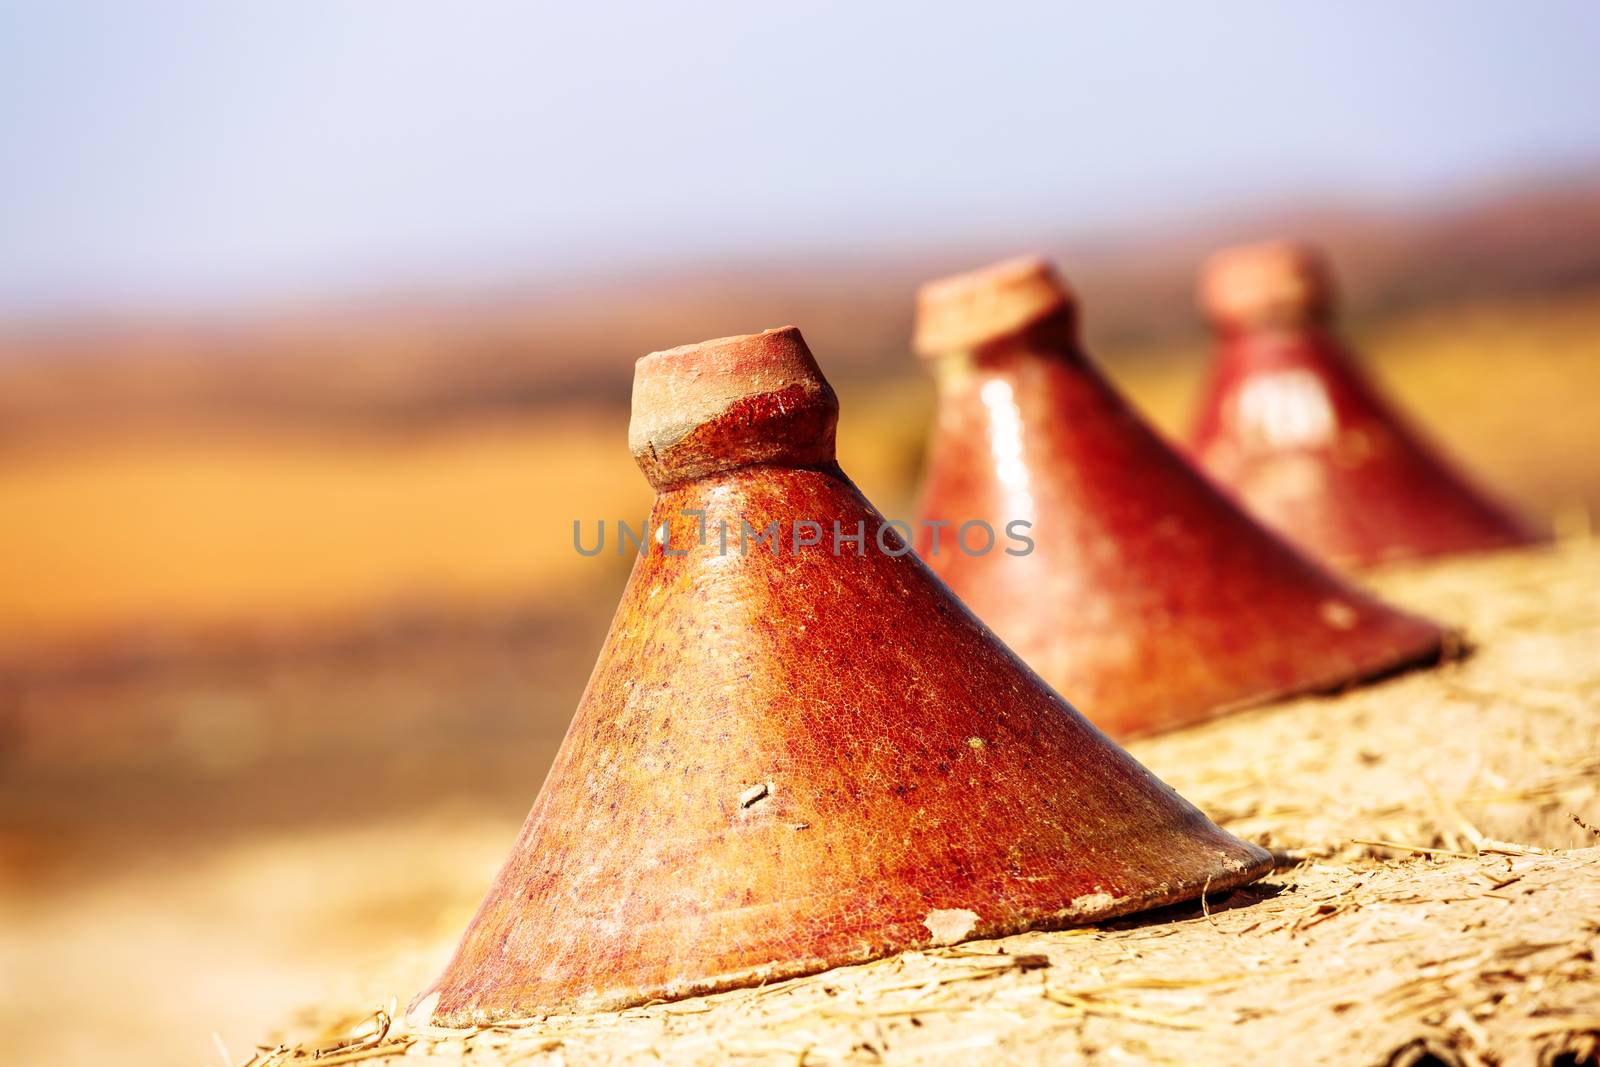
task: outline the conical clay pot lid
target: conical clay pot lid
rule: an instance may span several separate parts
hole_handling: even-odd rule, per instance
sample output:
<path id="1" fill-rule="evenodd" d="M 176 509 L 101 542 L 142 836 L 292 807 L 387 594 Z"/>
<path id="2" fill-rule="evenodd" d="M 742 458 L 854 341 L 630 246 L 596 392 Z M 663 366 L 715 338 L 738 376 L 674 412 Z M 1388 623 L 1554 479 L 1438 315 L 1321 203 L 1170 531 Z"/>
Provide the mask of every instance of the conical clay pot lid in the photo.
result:
<path id="1" fill-rule="evenodd" d="M 1221 831 L 1077 714 L 976 620 L 897 538 L 881 517 L 833 462 L 837 400 L 793 327 L 665 351 L 640 360 L 635 378 L 631 448 L 658 492 L 650 522 L 661 535 L 638 560 L 569 732 L 511 853 L 443 974 L 412 1010 L 448 1026 L 564 1010 L 612 1009 L 780 979 L 921 947 L 1104 919 L 1252 881 L 1270 867 L 1268 854 Z M 740 552 L 741 523 L 757 535 L 777 522 L 778 536 Z"/>
<path id="2" fill-rule="evenodd" d="M 1115 737 L 1145 734 L 1194 723 L 1236 708 L 1295 693 L 1336 688 L 1438 656 L 1443 635 L 1437 626 L 1387 606 L 1333 576 L 1257 524 L 1153 432 L 1086 358 L 1078 344 L 1075 299 L 1047 262 L 1030 257 L 932 283 L 919 292 L 916 348 L 934 363 L 940 397 L 920 506 L 917 550 L 962 599 L 1040 674 Z M 1005 548 L 979 553 L 989 535 L 975 522 L 986 525 Z"/>
<path id="3" fill-rule="evenodd" d="M 1236 493 L 1259 518 L 1308 551 L 1338 565 L 1365 566 L 1396 559 L 1436 556 L 1530 543 L 1540 539 L 1530 524 L 1474 487 L 1396 413 L 1337 339 L 1332 327 L 1336 296 L 1327 263 L 1314 249 L 1287 241 L 1229 249 L 1214 256 L 1201 276 L 1201 304 L 1217 330 L 1217 355 L 1192 438 L 1193 455 L 1206 472 Z"/>

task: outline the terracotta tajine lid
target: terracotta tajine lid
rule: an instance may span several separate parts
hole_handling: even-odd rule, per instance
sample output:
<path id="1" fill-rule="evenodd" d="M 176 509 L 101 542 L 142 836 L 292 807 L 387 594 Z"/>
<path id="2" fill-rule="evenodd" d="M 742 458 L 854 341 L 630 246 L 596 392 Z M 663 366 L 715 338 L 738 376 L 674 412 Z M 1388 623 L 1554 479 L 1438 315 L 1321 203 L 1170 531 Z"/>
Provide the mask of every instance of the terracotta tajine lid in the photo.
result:
<path id="1" fill-rule="evenodd" d="M 835 398 L 795 329 L 674 348 L 639 361 L 631 442 L 657 490 L 646 539 L 571 725 L 515 845 L 443 973 L 409 1013 L 453 1027 L 559 1011 L 604 1010 L 770 982 L 916 948 L 1097 920 L 1229 889 L 1270 870 L 1269 854 L 1229 836 L 1104 736 L 1031 672 L 934 577 L 832 461 Z M 770 546 L 723 549 L 717 528 L 781 529 Z M 826 537 L 861 529 L 859 549 L 789 540 L 804 522 Z"/>
<path id="2" fill-rule="evenodd" d="M 1323 320 L 1332 312 L 1336 298 L 1331 273 L 1323 256 L 1315 248 L 1300 242 L 1281 240 L 1227 248 L 1212 255 L 1201 270 L 1200 301 L 1203 313 L 1216 324 L 1248 327 L 1267 326 L 1293 326 Z"/>
<path id="3" fill-rule="evenodd" d="M 795 326 L 785 326 L 755 334 L 726 337 L 654 353 L 636 363 L 629 437 L 630 449 L 652 485 L 658 487 L 737 467 L 778 462 L 805 467 L 833 462 L 838 401 Z"/>
<path id="4" fill-rule="evenodd" d="M 917 308 L 913 347 L 918 354 L 928 356 L 975 349 L 1019 333 L 1061 311 L 1074 309 L 1076 298 L 1045 258 L 1027 255 L 925 284 L 917 291 Z"/>
<path id="5" fill-rule="evenodd" d="M 1536 542 L 1541 536 L 1528 521 L 1478 487 L 1396 407 L 1335 335 L 1332 269 L 1317 250 L 1297 242 L 1281 241 L 1224 250 L 1212 256 L 1199 281 L 1200 299 L 1217 328 L 1217 350 L 1191 435 L 1191 452 L 1197 464 L 1244 503 L 1257 518 L 1309 552 L 1340 566 L 1369 566 L 1396 560 L 1487 550 Z"/>

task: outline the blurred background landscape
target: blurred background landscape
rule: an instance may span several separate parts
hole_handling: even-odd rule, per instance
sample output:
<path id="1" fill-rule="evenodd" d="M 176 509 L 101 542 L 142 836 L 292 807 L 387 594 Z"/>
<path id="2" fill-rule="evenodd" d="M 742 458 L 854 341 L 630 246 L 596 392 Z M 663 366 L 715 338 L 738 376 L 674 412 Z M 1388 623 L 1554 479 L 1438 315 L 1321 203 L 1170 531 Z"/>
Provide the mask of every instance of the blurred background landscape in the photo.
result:
<path id="1" fill-rule="evenodd" d="M 590 14 L 531 5 L 289 4 L 268 8 L 67 4 L 0 8 L 0 960 L 0 1023 L 20 1062 L 219 1062 L 213 1031 L 239 1060 L 267 1025 L 340 983 L 351 960 L 391 957 L 463 925 L 533 797 L 587 677 L 630 561 L 572 551 L 572 522 L 643 518 L 650 495 L 625 448 L 632 361 L 646 352 L 708 337 L 798 323 L 842 397 L 841 462 L 886 513 L 909 514 L 932 395 L 906 344 L 916 283 L 1024 250 L 1055 254 L 1083 299 L 1089 348 L 1162 430 L 1181 437 L 1209 347 L 1192 302 L 1195 268 L 1218 245 L 1286 233 L 1323 242 L 1342 276 L 1348 331 L 1381 381 L 1484 482 L 1566 534 L 1584 533 L 1600 501 L 1600 89 L 1597 9 L 1350 5 L 1320 13 L 1236 3 L 1205 13 L 1153 7 L 1071 14 L 1025 5 L 945 16 L 909 5 L 771 13 L 724 5 Z"/>

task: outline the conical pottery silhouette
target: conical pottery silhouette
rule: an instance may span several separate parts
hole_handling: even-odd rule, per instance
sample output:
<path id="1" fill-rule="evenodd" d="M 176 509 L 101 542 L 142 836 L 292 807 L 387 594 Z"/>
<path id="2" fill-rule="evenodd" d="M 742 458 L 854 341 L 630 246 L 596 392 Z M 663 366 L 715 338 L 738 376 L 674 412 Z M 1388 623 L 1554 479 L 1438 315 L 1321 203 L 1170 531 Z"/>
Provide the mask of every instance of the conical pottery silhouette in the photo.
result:
<path id="1" fill-rule="evenodd" d="M 648 553 L 638 558 L 572 725 L 511 853 L 441 978 L 412 1008 L 450 1026 L 562 1010 L 610 1009 L 776 980 L 915 948 L 1098 920 L 1250 882 L 1270 867 L 1268 854 L 1221 831 L 1076 713 L 968 612 L 923 565 L 834 463 L 835 397 L 794 327 L 650 354 L 637 364 L 630 446 L 656 491 Z M 739 545 L 744 524 L 756 535 L 777 523 L 777 537 Z"/>
<path id="2" fill-rule="evenodd" d="M 1397 611 L 1339 580 L 1254 522 L 1152 431 L 1088 360 L 1078 345 L 1075 300 L 1047 262 L 1029 257 L 929 284 L 919 292 L 915 348 L 934 362 L 938 403 L 922 494 L 916 548 L 934 571 L 1028 663 L 1114 737 L 1136 736 L 1190 724 L 1232 709 L 1290 694 L 1331 689 L 1438 657 L 1443 634 L 1431 622 Z M 982 553 L 988 534 L 980 523 L 995 531 L 997 546 Z"/>
<path id="3" fill-rule="evenodd" d="M 1336 337 L 1333 329 L 1334 289 L 1325 261 L 1313 249 L 1293 243 L 1276 242 L 1226 250 L 1213 257 L 1202 274 L 1201 302 L 1217 333 L 1217 356 L 1191 440 L 1197 464 L 1242 499 L 1254 515 L 1309 552 L 1338 565 L 1359 567 L 1401 558 L 1428 557 L 1530 543 L 1539 539 L 1529 524 L 1473 487 L 1388 404 Z"/>

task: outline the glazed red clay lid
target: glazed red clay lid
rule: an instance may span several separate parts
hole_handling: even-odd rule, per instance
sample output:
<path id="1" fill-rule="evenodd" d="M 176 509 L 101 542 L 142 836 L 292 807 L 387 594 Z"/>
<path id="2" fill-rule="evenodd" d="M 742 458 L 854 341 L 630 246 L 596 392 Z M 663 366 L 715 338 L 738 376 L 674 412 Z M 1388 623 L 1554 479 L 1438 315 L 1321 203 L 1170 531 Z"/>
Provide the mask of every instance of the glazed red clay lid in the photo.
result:
<path id="1" fill-rule="evenodd" d="M 947 277 L 922 285 L 917 292 L 913 348 L 922 356 L 970 350 L 1017 334 L 1060 311 L 1075 307 L 1075 297 L 1045 257 L 1029 255 L 1008 260 L 977 270 Z"/>
<path id="2" fill-rule="evenodd" d="M 1335 307 L 1331 269 L 1321 253 L 1300 243 L 1281 241 L 1226 250 L 1212 258 L 1200 279 L 1201 300 L 1215 323 L 1218 343 L 1209 381 L 1190 435 L 1194 461 L 1245 504 L 1257 518 L 1310 553 L 1337 566 L 1365 567 L 1401 560 L 1491 550 L 1536 543 L 1544 538 L 1526 519 L 1479 487 L 1394 405 L 1330 328 Z"/>
<path id="3" fill-rule="evenodd" d="M 818 465 L 823 431 L 795 432 L 790 402 L 830 417 L 836 405 L 797 331 L 783 330 L 674 349 L 641 360 L 634 443 L 646 471 L 663 474 L 646 539 L 569 730 L 509 856 L 441 976 L 407 1012 L 452 1027 L 565 1011 L 597 1011 L 760 984 L 913 949 L 1101 920 L 1231 889 L 1270 870 L 1270 855 L 1227 834 L 1098 731 L 1022 663 L 899 541 L 875 543 L 886 521 L 834 464 Z M 832 531 L 865 529 L 862 551 L 791 547 L 787 527 L 803 520 Z M 722 549 L 715 528 L 785 526 L 782 551 Z"/>
<path id="4" fill-rule="evenodd" d="M 753 334 L 724 337 L 652 353 L 636 361 L 629 438 L 630 449 L 653 486 L 659 487 L 738 467 L 777 462 L 797 466 L 820 466 L 834 461 L 838 402 L 796 326 L 785 326 Z"/>
<path id="5" fill-rule="evenodd" d="M 1292 326 L 1326 319 L 1333 310 L 1336 297 L 1331 271 L 1324 257 L 1314 247 L 1298 241 L 1276 240 L 1222 249 L 1211 256 L 1202 267 L 1199 297 L 1203 313 L 1217 325 L 1258 326 Z"/>

